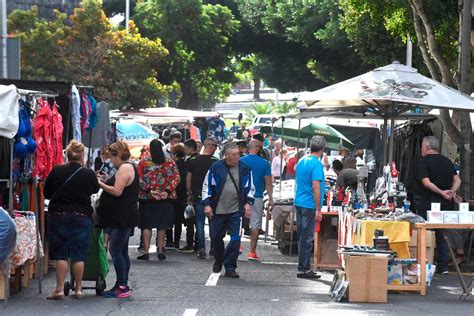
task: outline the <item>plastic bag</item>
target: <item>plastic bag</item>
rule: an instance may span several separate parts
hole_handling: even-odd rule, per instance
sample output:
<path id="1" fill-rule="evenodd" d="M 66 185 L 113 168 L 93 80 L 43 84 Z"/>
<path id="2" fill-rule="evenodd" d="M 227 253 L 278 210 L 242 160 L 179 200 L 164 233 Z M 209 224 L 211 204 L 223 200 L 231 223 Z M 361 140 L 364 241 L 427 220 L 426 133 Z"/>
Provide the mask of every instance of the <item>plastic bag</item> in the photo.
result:
<path id="1" fill-rule="evenodd" d="M 0 264 L 3 264 L 9 257 L 16 244 L 16 237 L 17 237 L 15 224 L 8 213 L 4 209 L 0 207 Z"/>
<path id="2" fill-rule="evenodd" d="M 185 219 L 189 219 L 195 216 L 196 214 L 194 208 L 192 204 L 188 204 L 186 208 L 185 207 L 184 215 Z"/>

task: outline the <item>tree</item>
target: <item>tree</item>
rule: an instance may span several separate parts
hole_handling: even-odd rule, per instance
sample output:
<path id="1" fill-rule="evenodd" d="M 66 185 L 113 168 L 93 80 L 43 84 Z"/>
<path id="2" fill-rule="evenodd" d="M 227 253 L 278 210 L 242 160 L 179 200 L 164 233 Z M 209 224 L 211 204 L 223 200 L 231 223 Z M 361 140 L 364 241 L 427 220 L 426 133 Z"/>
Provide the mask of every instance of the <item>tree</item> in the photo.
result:
<path id="1" fill-rule="evenodd" d="M 198 0 L 178 0 L 174 1 L 160 0 L 152 0 L 137 5 L 135 18 L 143 34 L 149 38 L 161 38 L 165 47 L 169 50 L 169 57 L 160 64 L 160 68 L 164 70 L 159 80 L 166 84 L 178 83 L 182 94 L 178 106 L 182 108 L 197 108 L 202 105 L 209 105 L 229 94 L 231 85 L 237 80 L 231 67 L 230 40 L 237 31 L 240 23 L 235 20 L 230 10 L 226 7 L 219 5 L 204 4 Z"/>
<path id="2" fill-rule="evenodd" d="M 246 114 L 247 120 L 252 121 L 258 115 L 265 115 L 272 114 L 274 109 L 274 105 L 272 101 L 265 103 L 256 103 L 252 105 L 250 109 L 246 110 Z"/>
<path id="3" fill-rule="evenodd" d="M 234 41 L 237 52 L 245 53 L 254 53 L 260 56 L 258 73 L 269 86 L 275 87 L 282 92 L 293 91 L 314 90 L 335 82 L 345 79 L 368 70 L 368 65 L 362 61 L 351 46 L 344 31 L 340 30 L 338 16 L 339 9 L 335 1 L 328 0 L 301 3 L 295 1 L 273 0 L 264 0 L 260 1 L 236 1 L 242 24 L 241 30 Z"/>
<path id="4" fill-rule="evenodd" d="M 14 10 L 8 18 L 10 32 L 22 39 L 22 75 L 24 79 L 70 81 L 77 84 L 92 85 L 97 96 L 112 103 L 116 107 L 134 107 L 138 108 L 156 106 L 159 99 L 168 94 L 170 88 L 158 82 L 158 64 L 168 53 L 159 39 L 152 40 L 141 37 L 137 28 L 133 24 L 129 32 L 114 30 L 102 10 L 101 1 L 85 0 L 80 8 L 75 9 L 74 14 L 69 17 L 56 11 L 56 19 L 49 21 L 39 18 L 35 7 L 27 11 Z"/>
<path id="5" fill-rule="evenodd" d="M 339 0 L 347 23 L 344 25 L 346 32 L 357 34 L 357 29 L 362 21 L 366 20 L 367 15 L 383 22 L 385 29 L 392 34 L 412 34 L 417 40 L 417 45 L 420 51 L 424 65 L 432 78 L 452 87 L 457 88 L 463 92 L 470 93 L 471 89 L 468 76 L 465 74 L 465 70 L 470 61 L 465 61 L 470 58 L 461 57 L 470 54 L 470 47 L 468 47 L 468 54 L 464 53 L 467 49 L 461 49 L 461 45 L 470 46 L 465 42 L 470 41 L 462 30 L 470 29 L 470 19 L 461 19 L 463 10 L 470 10 L 471 1 L 455 0 L 394 0 L 381 2 L 376 0 L 361 1 L 355 0 Z M 471 157 L 470 146 L 472 129 L 469 115 L 461 111 L 453 111 L 452 117 L 448 110 L 440 110 L 440 119 L 449 137 L 457 146 L 460 154 L 461 168 L 460 174 L 462 181 L 461 193 L 464 199 L 469 199 L 470 183 L 470 161 Z M 352 40 L 364 42 L 364 40 L 356 37 Z M 458 74 L 464 73 L 462 80 Z M 463 22 L 468 26 L 460 27 Z"/>

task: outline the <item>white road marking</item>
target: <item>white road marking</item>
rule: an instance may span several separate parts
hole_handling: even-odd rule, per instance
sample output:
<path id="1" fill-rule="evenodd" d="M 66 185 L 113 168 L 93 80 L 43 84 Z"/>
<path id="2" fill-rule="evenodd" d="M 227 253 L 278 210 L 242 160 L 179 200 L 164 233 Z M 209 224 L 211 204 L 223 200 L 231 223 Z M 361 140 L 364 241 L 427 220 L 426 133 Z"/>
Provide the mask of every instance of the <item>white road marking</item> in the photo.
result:
<path id="1" fill-rule="evenodd" d="M 207 281 L 206 286 L 216 286 L 220 276 L 220 273 L 211 273 Z"/>
<path id="2" fill-rule="evenodd" d="M 296 262 L 277 262 L 265 261 L 261 261 L 261 264 L 276 265 L 298 265 L 298 263 Z"/>
<path id="3" fill-rule="evenodd" d="M 186 309 L 184 313 L 183 312 L 183 316 L 193 316 L 197 315 L 198 309 Z"/>

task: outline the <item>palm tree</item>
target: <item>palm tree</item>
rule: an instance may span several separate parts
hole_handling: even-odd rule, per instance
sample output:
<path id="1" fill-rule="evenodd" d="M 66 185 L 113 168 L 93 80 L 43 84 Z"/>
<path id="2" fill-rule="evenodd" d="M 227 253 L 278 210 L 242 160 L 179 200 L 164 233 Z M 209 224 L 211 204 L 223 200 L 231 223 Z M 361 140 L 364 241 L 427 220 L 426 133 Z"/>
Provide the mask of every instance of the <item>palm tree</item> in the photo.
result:
<path id="1" fill-rule="evenodd" d="M 274 108 L 274 113 L 279 114 L 288 114 L 292 112 L 296 109 L 297 103 L 295 102 L 283 102 L 285 103 L 280 103 L 275 107 Z"/>
<path id="2" fill-rule="evenodd" d="M 247 110 L 246 113 L 247 118 L 251 121 L 258 115 L 264 115 L 273 113 L 274 107 L 273 103 L 271 102 L 267 102 L 269 103 L 256 103 L 251 106 L 251 109 Z"/>

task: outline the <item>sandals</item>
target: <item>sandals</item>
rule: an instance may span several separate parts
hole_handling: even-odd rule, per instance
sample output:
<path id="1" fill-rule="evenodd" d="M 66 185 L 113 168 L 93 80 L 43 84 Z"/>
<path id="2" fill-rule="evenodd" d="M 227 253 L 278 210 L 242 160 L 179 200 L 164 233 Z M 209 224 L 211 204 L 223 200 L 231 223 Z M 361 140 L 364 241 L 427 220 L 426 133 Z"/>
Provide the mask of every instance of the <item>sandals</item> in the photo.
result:
<path id="1" fill-rule="evenodd" d="M 58 291 L 60 292 L 54 291 L 52 294 L 47 297 L 47 300 L 63 300 L 65 299 L 65 295 L 63 291 Z"/>
<path id="2" fill-rule="evenodd" d="M 79 300 L 84 298 L 84 293 L 83 295 L 82 290 L 78 290 L 80 291 L 76 291 L 74 295 L 74 298 Z"/>

